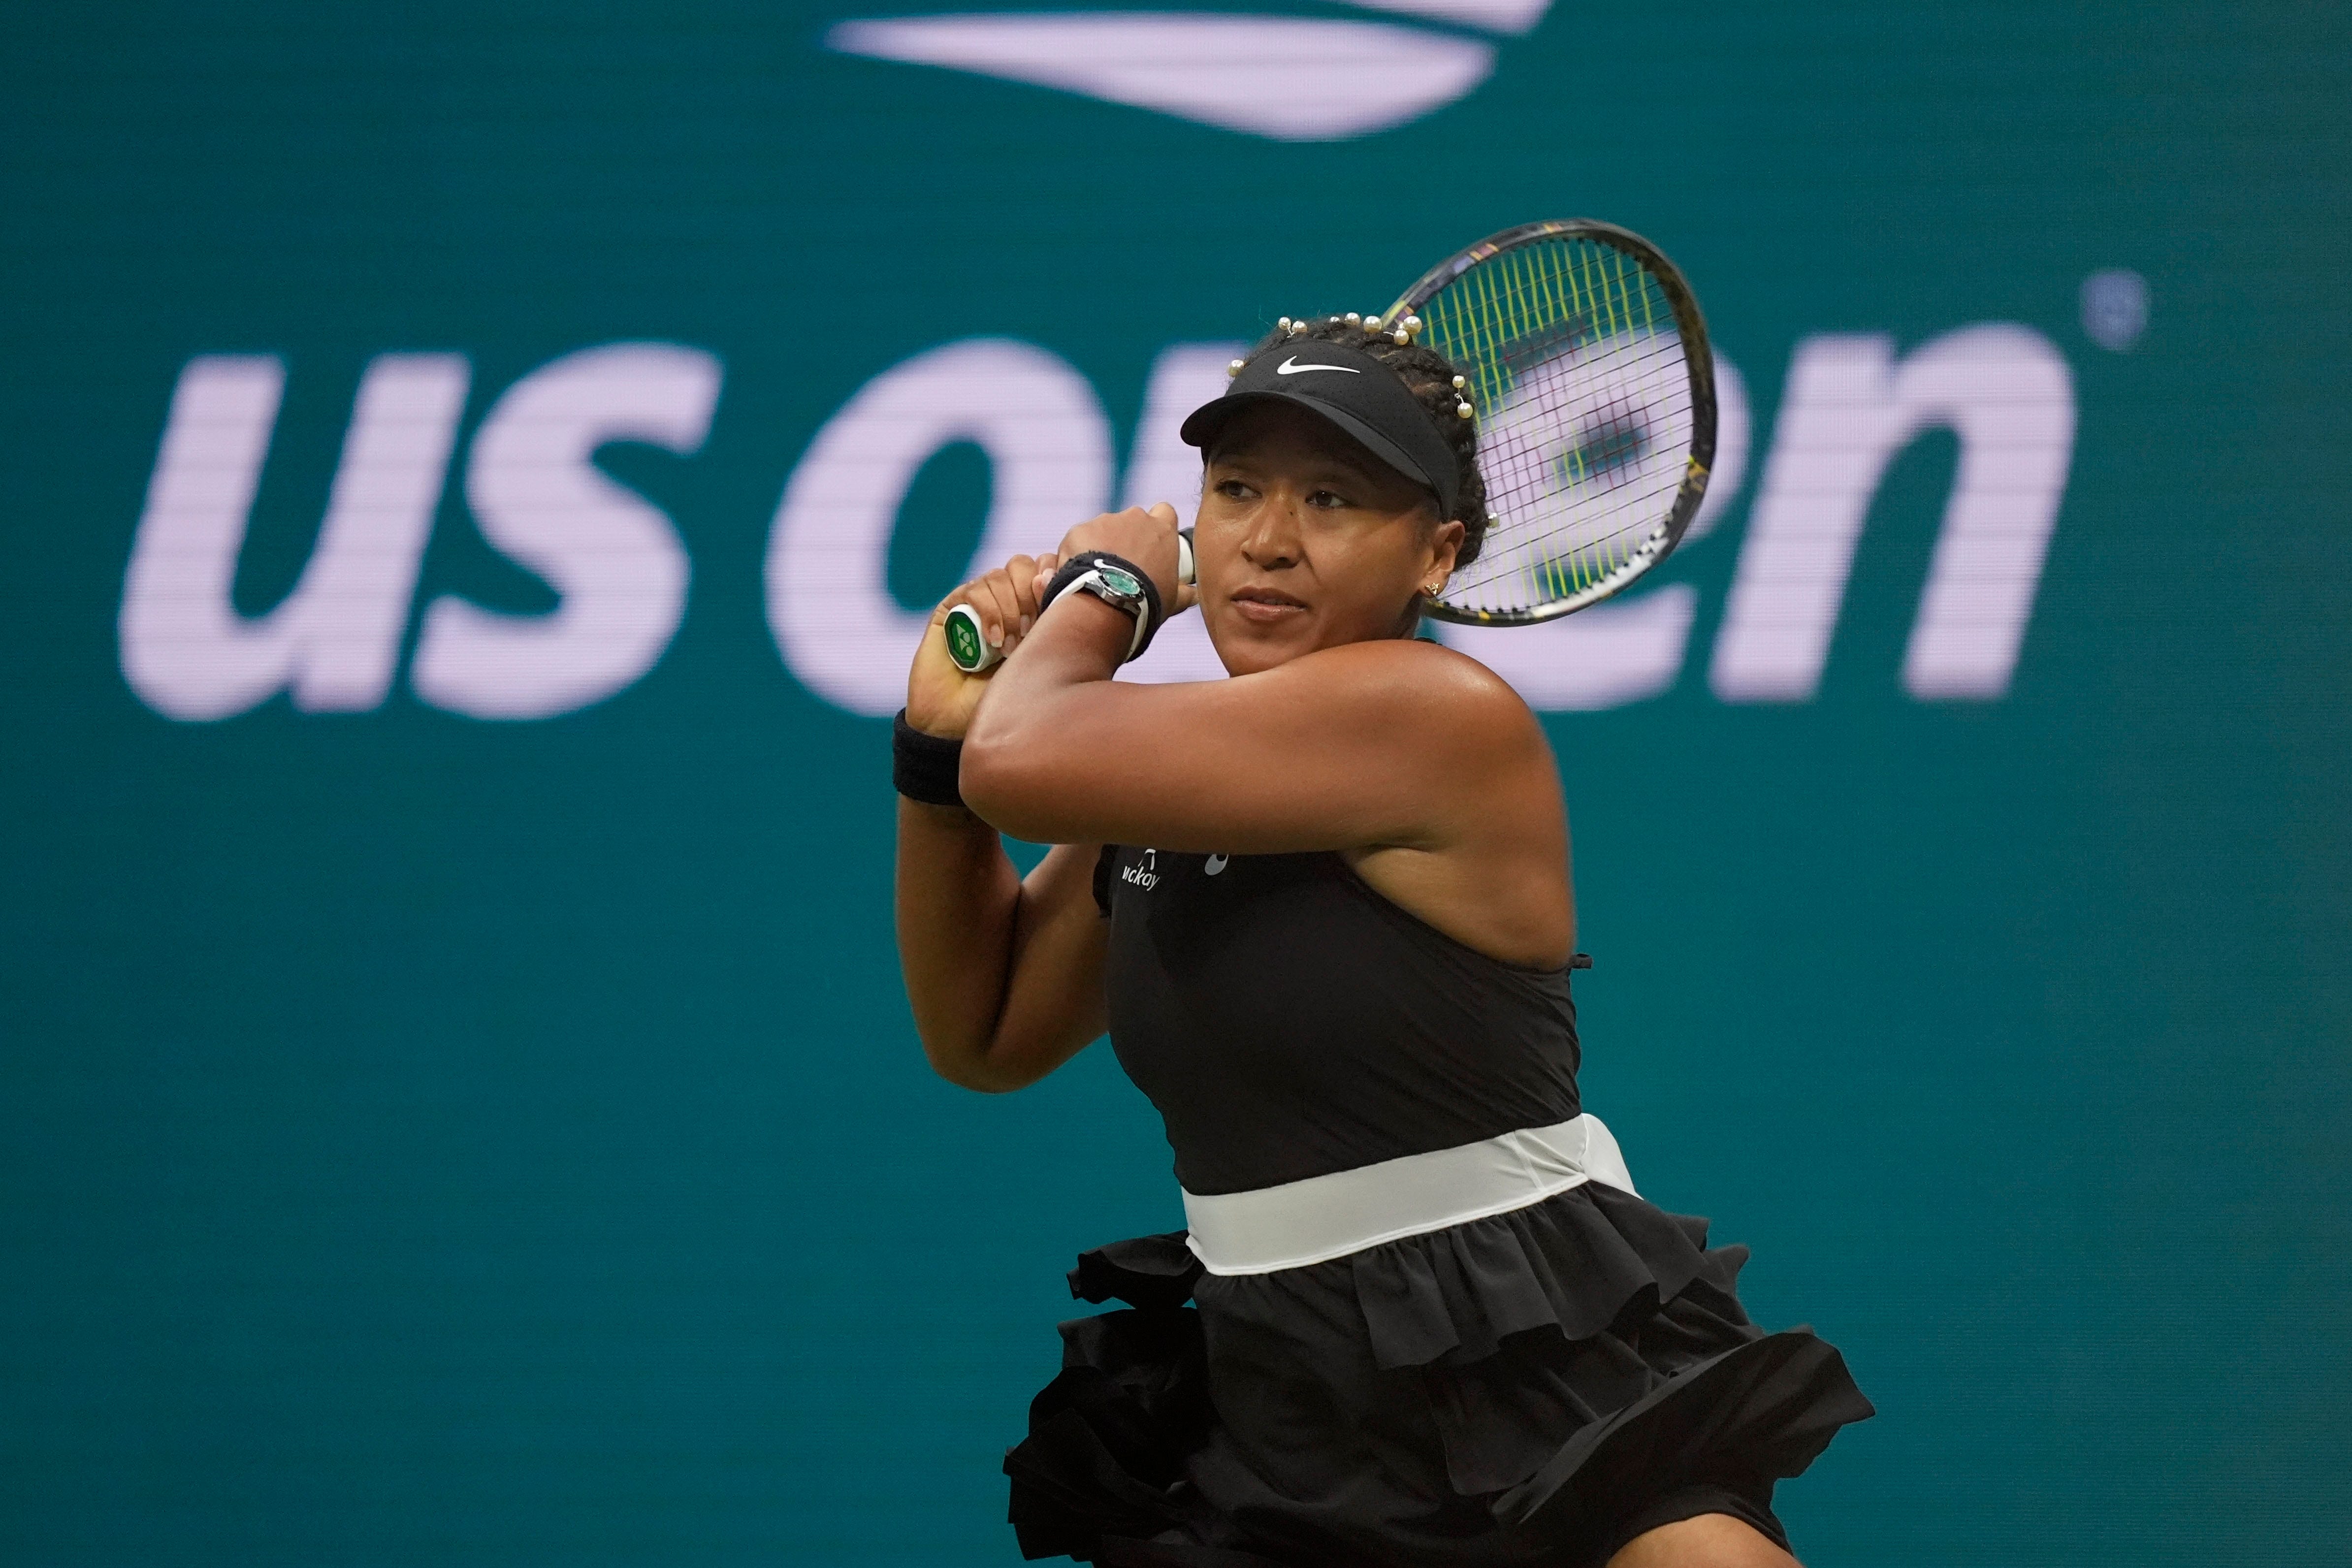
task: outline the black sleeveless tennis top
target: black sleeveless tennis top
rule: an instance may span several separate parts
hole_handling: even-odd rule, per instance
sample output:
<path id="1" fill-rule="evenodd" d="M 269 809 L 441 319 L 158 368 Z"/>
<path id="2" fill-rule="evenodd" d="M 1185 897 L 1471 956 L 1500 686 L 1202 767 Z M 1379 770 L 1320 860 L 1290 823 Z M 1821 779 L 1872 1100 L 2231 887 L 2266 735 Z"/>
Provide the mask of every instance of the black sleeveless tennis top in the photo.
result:
<path id="1" fill-rule="evenodd" d="M 1106 972 L 1110 1036 L 1121 1066 L 1162 1114 L 1182 1187 L 1205 1196 L 1268 1186 L 1563 1121 L 1579 1114 L 1579 1050 L 1568 970 L 1524 969 L 1469 949 L 1375 893 L 1335 853 L 1244 856 L 1184 854 L 1108 845 L 1096 870 L 1095 895 L 1111 922 Z"/>

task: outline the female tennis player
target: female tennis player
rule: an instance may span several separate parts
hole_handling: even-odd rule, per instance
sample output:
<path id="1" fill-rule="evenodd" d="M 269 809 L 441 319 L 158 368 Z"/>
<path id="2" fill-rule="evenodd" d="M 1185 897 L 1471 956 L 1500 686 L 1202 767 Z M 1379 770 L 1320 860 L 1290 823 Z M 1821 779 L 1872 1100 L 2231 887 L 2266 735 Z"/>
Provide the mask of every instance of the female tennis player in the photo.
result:
<path id="1" fill-rule="evenodd" d="M 1114 1564 L 1759 1568 L 1793 1563 L 1770 1497 L 1868 1406 L 1833 1349 L 1803 1330 L 1765 1335 L 1735 1295 L 1743 1248 L 1706 1249 L 1705 1221 L 1666 1214 L 1638 1197 L 1612 1137 L 1580 1107 L 1570 971 L 1575 929 L 1563 802 L 1547 737 L 1521 699 L 1478 663 L 1414 636 L 1423 604 L 1477 555 L 1487 523 L 1474 429 L 1445 358 L 1339 322 L 1275 335 L 1182 432 L 1205 455 L 1193 591 L 1180 580 L 1177 517 L 1165 505 L 1093 518 L 1042 559 L 1016 558 L 943 601 L 914 664 L 897 737 L 898 942 L 913 1012 L 932 1066 L 954 1083 L 996 1092 L 1035 1082 L 1108 1030 L 1121 1064 L 1165 1117 L 1189 1228 L 1087 1252 L 1070 1279 L 1076 1295 L 1131 1307 L 1064 1324 L 1065 1361 L 1006 1462 L 1023 1551 Z M 1195 602 L 1230 679 L 1173 685 L 1114 682 L 1159 622 Z M 940 630 L 953 605 L 971 604 L 1007 658 L 979 679 L 951 663 Z M 998 833 L 1058 845 L 1023 880 Z"/>

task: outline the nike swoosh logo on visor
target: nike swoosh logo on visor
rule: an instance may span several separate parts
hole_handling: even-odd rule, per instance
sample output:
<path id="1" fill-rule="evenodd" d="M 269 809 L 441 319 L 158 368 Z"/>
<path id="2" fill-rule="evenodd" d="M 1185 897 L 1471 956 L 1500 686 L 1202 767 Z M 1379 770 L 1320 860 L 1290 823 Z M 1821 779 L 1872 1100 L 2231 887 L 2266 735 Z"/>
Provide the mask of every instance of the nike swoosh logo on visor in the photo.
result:
<path id="1" fill-rule="evenodd" d="M 1362 373 L 1359 369 L 1331 364 L 1317 363 L 1300 364 L 1294 356 L 1277 367 L 1277 375 L 1291 375 L 1318 371 L 1333 371 L 1347 373 Z"/>

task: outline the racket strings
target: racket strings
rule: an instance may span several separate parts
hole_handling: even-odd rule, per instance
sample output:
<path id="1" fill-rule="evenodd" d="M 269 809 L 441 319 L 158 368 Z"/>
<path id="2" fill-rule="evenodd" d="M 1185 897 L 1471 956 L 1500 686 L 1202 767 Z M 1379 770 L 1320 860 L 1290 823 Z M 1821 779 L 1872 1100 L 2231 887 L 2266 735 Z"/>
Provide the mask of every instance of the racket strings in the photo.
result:
<path id="1" fill-rule="evenodd" d="M 1459 609 L 1521 612 L 1587 594 L 1647 557 L 1684 484 L 1694 429 L 1689 369 L 1668 295 L 1639 261 L 1614 247 L 1580 237 L 1528 244 L 1482 259 L 1420 306 L 1425 341 L 1465 368 L 1480 413 L 1480 465 L 1492 520 L 1485 550 L 1449 587 L 1444 601 Z"/>

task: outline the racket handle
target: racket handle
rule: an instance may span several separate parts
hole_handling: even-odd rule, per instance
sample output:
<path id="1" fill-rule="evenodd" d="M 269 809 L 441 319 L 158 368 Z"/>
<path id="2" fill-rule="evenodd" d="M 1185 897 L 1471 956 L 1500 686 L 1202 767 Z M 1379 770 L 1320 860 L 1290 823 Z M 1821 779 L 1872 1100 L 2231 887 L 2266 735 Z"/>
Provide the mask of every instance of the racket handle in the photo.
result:
<path id="1" fill-rule="evenodd" d="M 978 613 L 970 605 L 959 604 L 949 611 L 943 629 L 950 659 L 966 674 L 978 674 L 1003 661 L 1003 650 L 988 643 Z M 1179 581 L 1183 586 L 1194 586 L 1196 580 L 1191 527 L 1178 530 Z"/>
<path id="2" fill-rule="evenodd" d="M 943 629 L 950 659 L 965 674 L 976 674 L 1001 662 L 1003 656 L 1002 650 L 987 643 L 978 613 L 970 605 L 959 604 L 949 610 Z"/>

